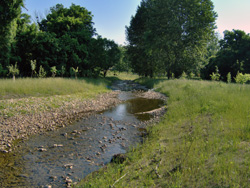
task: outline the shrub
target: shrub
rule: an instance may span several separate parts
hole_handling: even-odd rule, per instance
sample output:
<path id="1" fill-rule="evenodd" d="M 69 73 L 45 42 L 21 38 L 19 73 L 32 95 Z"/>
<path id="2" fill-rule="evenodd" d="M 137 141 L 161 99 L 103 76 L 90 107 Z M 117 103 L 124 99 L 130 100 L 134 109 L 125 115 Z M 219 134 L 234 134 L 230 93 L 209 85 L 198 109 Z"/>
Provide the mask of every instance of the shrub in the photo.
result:
<path id="1" fill-rule="evenodd" d="M 41 78 L 45 78 L 47 73 L 46 72 L 42 66 L 43 65 L 40 65 L 38 77 Z"/>
<path id="2" fill-rule="evenodd" d="M 237 83 L 244 84 L 249 81 L 250 81 L 250 74 L 243 74 L 239 72 L 238 72 L 235 78 L 234 78 L 236 82 Z"/>

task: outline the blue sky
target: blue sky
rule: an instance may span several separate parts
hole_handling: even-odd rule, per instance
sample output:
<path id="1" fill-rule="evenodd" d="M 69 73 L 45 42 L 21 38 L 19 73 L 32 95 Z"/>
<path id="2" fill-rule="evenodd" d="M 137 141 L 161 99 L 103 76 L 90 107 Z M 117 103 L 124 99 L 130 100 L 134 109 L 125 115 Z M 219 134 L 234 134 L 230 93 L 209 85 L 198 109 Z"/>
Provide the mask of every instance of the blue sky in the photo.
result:
<path id="1" fill-rule="evenodd" d="M 46 12 L 48 12 L 49 8 L 59 3 L 64 5 L 65 7 L 69 7 L 73 3 L 84 7 L 88 10 L 92 12 L 93 16 L 94 27 L 97 29 L 97 33 L 120 44 L 124 44 L 125 40 L 125 26 L 129 24 L 131 16 L 135 14 L 137 7 L 140 3 L 140 0 L 60 0 L 25 0 L 25 5 L 28 10 L 28 14 L 34 18 L 35 12 L 37 12 L 45 17 Z M 224 30 L 240 29 L 245 31 L 246 33 L 250 33 L 250 0 L 212 0 L 215 6 L 215 10 L 218 14 L 217 23 L 218 31 L 222 34 Z"/>

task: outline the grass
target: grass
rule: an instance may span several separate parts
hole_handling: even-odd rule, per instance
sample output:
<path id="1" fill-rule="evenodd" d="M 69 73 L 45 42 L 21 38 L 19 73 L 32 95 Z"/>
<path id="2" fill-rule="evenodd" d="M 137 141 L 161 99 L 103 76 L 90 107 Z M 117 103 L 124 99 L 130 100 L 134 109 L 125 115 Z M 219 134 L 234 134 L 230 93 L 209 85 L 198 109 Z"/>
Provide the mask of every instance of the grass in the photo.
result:
<path id="1" fill-rule="evenodd" d="M 101 79 L 90 79 L 90 78 L 75 80 L 76 79 L 56 78 L 36 79 L 26 78 L 24 79 L 18 79 L 14 82 L 9 79 L 0 79 L 0 116 L 9 117 L 21 114 L 32 114 L 47 111 L 52 111 L 55 109 L 59 108 L 65 104 L 75 100 L 84 100 L 93 98 L 102 93 L 111 91 L 107 87 L 110 83 L 117 78 Z"/>
<path id="2" fill-rule="evenodd" d="M 89 78 L 77 80 L 73 79 L 59 78 L 51 78 L 39 79 L 25 78 L 23 79 L 18 79 L 14 82 L 9 79 L 0 79 L 0 99 L 20 98 L 25 97 L 38 97 L 58 95 L 64 95 L 71 94 L 80 93 L 88 95 L 92 95 L 92 93 L 99 92 L 103 92 L 107 91 L 106 85 L 110 84 L 111 79 L 89 79 Z"/>
<path id="3" fill-rule="evenodd" d="M 167 113 L 159 124 L 148 127 L 149 135 L 144 141 L 144 144 L 130 150 L 127 155 L 129 160 L 122 164 L 111 164 L 97 172 L 89 175 L 77 186 L 82 187 L 209 187 L 213 188 L 249 187 L 250 175 L 250 102 L 249 98 L 250 86 L 246 85 L 229 84 L 217 82 L 181 80 L 147 79 L 140 79 L 139 82 L 157 89 L 156 90 L 169 96 Z"/>

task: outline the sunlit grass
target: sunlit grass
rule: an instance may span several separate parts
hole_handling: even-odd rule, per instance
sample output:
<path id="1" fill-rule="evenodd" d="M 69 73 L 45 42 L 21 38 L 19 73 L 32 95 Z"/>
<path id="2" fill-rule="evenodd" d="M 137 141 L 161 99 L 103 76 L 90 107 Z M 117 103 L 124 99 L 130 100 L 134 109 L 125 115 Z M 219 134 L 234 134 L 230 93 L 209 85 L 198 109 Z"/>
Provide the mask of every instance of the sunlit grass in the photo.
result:
<path id="1" fill-rule="evenodd" d="M 145 143 L 128 153 L 128 161 L 121 165 L 113 164 L 108 165 L 107 169 L 103 169 L 95 175 L 89 175 L 80 185 L 80 187 L 107 187 L 112 186 L 115 182 L 115 187 L 249 187 L 250 153 L 250 85 L 245 85 L 229 84 L 218 82 L 179 80 L 163 80 L 145 79 L 140 82 L 158 89 L 155 89 L 169 96 L 168 103 L 168 111 L 160 123 L 148 128 L 149 136 L 145 141 Z"/>
<path id="2" fill-rule="evenodd" d="M 23 79 L 18 79 L 14 82 L 10 79 L 0 79 L 0 99 L 16 98 L 32 96 L 42 96 L 63 95 L 79 93 L 88 95 L 95 92 L 99 93 L 108 91 L 106 86 L 110 83 L 107 79 L 78 79 L 80 80 L 61 78 L 53 78 L 37 79 L 25 78 Z"/>

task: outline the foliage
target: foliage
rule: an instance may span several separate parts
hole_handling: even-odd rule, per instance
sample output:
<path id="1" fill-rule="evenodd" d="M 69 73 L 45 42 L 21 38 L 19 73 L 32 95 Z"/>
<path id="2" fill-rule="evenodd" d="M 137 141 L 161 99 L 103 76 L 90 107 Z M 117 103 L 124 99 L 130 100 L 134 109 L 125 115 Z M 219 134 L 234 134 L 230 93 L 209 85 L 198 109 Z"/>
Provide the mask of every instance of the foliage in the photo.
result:
<path id="1" fill-rule="evenodd" d="M 51 67 L 52 78 L 53 77 L 55 77 L 57 73 L 57 71 L 56 66 L 55 66 Z"/>
<path id="2" fill-rule="evenodd" d="M 78 33 L 79 32 L 84 32 L 88 37 L 89 39 L 94 34 L 95 30 L 93 27 L 92 17 L 91 12 L 90 12 L 86 9 L 85 8 L 78 5 L 73 4 L 69 7 L 71 8 L 66 8 L 61 4 L 57 4 L 57 5 L 51 8 L 50 9 L 50 14 L 46 15 L 46 19 L 41 20 L 40 22 L 38 21 L 39 26 L 42 31 L 55 33 L 58 37 L 62 36 L 66 34 L 71 33 L 74 35 Z"/>
<path id="3" fill-rule="evenodd" d="M 19 70 L 17 66 L 17 61 L 14 67 L 14 65 L 7 66 L 7 67 L 9 71 L 9 75 L 10 73 L 13 77 L 14 82 L 15 80 L 15 76 L 19 74 Z"/>
<path id="4" fill-rule="evenodd" d="M 230 71 L 227 75 L 227 83 L 231 83 L 232 79 Z"/>
<path id="5" fill-rule="evenodd" d="M 95 31 L 93 25 L 91 12 L 83 7 L 72 4 L 69 8 L 65 8 L 62 4 L 57 4 L 56 6 L 52 7 L 50 12 L 44 19 L 40 20 L 37 17 L 38 25 L 30 21 L 31 17 L 26 14 L 21 14 L 21 8 L 17 14 L 14 21 L 9 24 L 12 29 L 5 29 L 9 36 L 8 41 L 8 53 L 3 50 L 3 56 L 0 56 L 5 61 L 0 61 L 2 69 L 0 73 L 0 76 L 6 76 L 6 66 L 15 62 L 19 62 L 20 72 L 22 77 L 33 76 L 40 66 L 42 66 L 45 72 L 49 73 L 52 67 L 58 68 L 63 66 L 64 69 L 57 72 L 66 77 L 72 76 L 70 72 L 71 67 L 78 67 L 79 71 L 79 76 L 86 77 L 94 76 L 98 77 L 102 70 L 105 75 L 107 71 L 116 64 L 120 62 L 120 51 L 114 42 L 100 37 L 94 39 Z M 36 61 L 36 68 L 31 70 L 31 62 L 35 59 Z M 0 43 L 0 48 L 4 46 Z"/>
<path id="6" fill-rule="evenodd" d="M 14 38 L 16 34 L 17 29 L 17 25 L 16 21 L 17 17 L 21 14 L 21 7 L 23 4 L 23 0 L 1 0 L 0 5 L 0 13 L 1 11 L 0 18 L 0 26 L 1 24 L 0 31 L 0 61 L 4 70 L 9 65 L 9 61 L 11 56 L 10 54 L 11 50 L 11 46 L 14 41 Z"/>
<path id="7" fill-rule="evenodd" d="M 250 82 L 250 74 L 243 74 L 239 72 L 238 72 L 235 78 L 235 82 L 237 83 L 244 84 L 248 82 L 249 80 Z"/>
<path id="8" fill-rule="evenodd" d="M 153 85 L 156 90 L 169 96 L 167 104 L 168 108 L 167 112 L 158 124 L 147 127 L 148 137 L 144 139 L 143 144 L 131 149 L 127 155 L 128 160 L 121 164 L 110 164 L 96 173 L 91 174 L 84 179 L 77 187 L 108 187 L 116 182 L 115 187 L 205 187 L 209 188 L 220 187 L 248 187 L 249 183 L 249 176 L 248 172 L 250 163 L 249 158 L 249 107 L 250 103 L 249 98 L 250 87 L 246 84 L 244 88 L 237 84 L 227 84 L 214 82 L 183 80 L 159 80 L 145 79 L 143 83 Z"/>
<path id="9" fill-rule="evenodd" d="M 31 60 L 30 64 L 31 62 L 31 69 L 32 71 L 31 76 L 32 78 L 35 74 L 36 76 L 36 70 L 35 72 L 36 68 L 36 60 Z"/>
<path id="10" fill-rule="evenodd" d="M 230 31 L 226 30 L 224 33 L 224 37 L 223 39 L 219 41 L 220 45 L 220 49 L 215 57 L 210 60 L 210 62 L 205 69 L 206 69 L 207 75 L 212 74 L 210 73 L 214 71 L 214 67 L 217 66 L 219 67 L 222 79 L 226 82 L 228 72 L 230 72 L 233 78 L 237 75 L 237 72 L 248 73 L 250 73 L 250 35 L 245 33 L 245 32 L 240 30 L 236 30 Z"/>
<path id="11" fill-rule="evenodd" d="M 218 67 L 216 65 L 216 70 L 214 74 L 214 72 L 209 76 L 211 76 L 211 80 L 214 81 L 219 81 L 220 80 L 220 76 Z"/>
<path id="12" fill-rule="evenodd" d="M 42 65 L 40 65 L 38 77 L 41 78 L 45 78 L 47 73 L 44 69 Z"/>
<path id="13" fill-rule="evenodd" d="M 127 26 L 127 39 L 129 43 L 128 52 L 133 70 L 141 75 L 152 77 L 157 74 L 165 74 L 166 71 L 170 77 L 173 72 L 178 78 L 182 73 L 184 71 L 188 73 L 193 72 L 198 73 L 204 61 L 204 57 L 207 53 L 207 45 L 213 35 L 213 30 L 215 27 L 216 14 L 213 10 L 213 4 L 211 0 L 196 1 L 190 0 L 185 1 L 171 0 L 160 0 L 156 1 L 152 0 L 143 0 L 137 10 L 136 15 L 132 17 L 129 28 Z"/>
<path id="14" fill-rule="evenodd" d="M 180 77 L 180 79 L 187 79 L 188 76 L 184 71 Z"/>
<path id="15" fill-rule="evenodd" d="M 130 63 L 127 55 L 127 51 L 126 47 L 122 46 L 117 47 L 119 48 L 121 57 L 120 58 L 119 62 L 115 64 L 115 66 L 113 68 L 114 71 L 123 72 L 129 72 L 130 70 Z"/>

